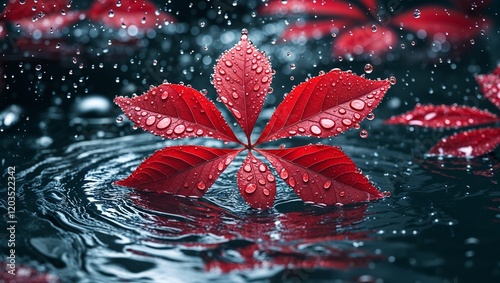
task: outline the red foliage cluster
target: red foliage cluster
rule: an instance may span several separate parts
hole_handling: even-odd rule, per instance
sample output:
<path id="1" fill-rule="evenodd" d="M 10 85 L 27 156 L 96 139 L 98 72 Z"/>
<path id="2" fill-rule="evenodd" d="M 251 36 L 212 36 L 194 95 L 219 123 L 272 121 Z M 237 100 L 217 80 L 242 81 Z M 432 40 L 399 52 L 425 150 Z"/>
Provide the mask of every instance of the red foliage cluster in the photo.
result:
<path id="1" fill-rule="evenodd" d="M 279 176 L 306 202 L 327 205 L 336 205 L 373 200 L 384 197 L 360 172 L 350 158 L 345 155 L 340 148 L 323 145 L 310 145 L 288 149 L 282 148 L 274 150 L 257 148 L 262 144 L 276 139 L 303 136 L 322 138 L 335 136 L 357 125 L 378 105 L 390 86 L 389 80 L 372 80 L 336 69 L 312 78 L 294 88 L 277 108 L 256 142 L 252 143 L 251 134 L 270 88 L 273 72 L 267 57 L 248 40 L 247 30 L 243 30 L 240 42 L 221 56 L 214 69 L 213 83 L 221 101 L 225 104 L 245 134 L 246 139 L 243 143 L 237 138 L 215 105 L 202 94 L 188 86 L 166 83 L 150 89 L 147 93 L 133 98 L 117 97 L 115 101 L 135 124 L 145 130 L 166 138 L 209 137 L 239 144 L 245 147 L 234 149 L 221 149 L 190 145 L 168 147 L 155 153 L 145 161 L 127 178 L 117 182 L 117 184 L 147 191 L 166 193 L 200 198 L 240 152 L 247 150 L 247 157 L 237 174 L 237 181 L 241 194 L 250 206 L 257 209 L 267 209 L 273 206 L 276 190 L 276 179 L 266 164 L 253 154 L 258 153 L 267 159 L 276 170 Z"/>
<path id="2" fill-rule="evenodd" d="M 414 109 L 404 114 L 392 117 L 385 122 L 388 124 L 399 124 L 420 126 L 432 128 L 462 128 L 495 123 L 499 122 L 500 118 L 496 115 L 486 110 L 481 110 L 474 107 L 470 107 L 454 105 L 450 106 L 442 105 L 417 105 Z M 444 138 L 429 151 L 429 154 L 434 155 L 461 157 L 477 157 L 488 153 L 494 150 L 500 143 L 500 127 L 487 127 L 486 128 L 474 129 L 456 133 L 449 137 Z M 483 93 L 494 105 L 500 109 L 500 66 L 490 74 L 478 75 L 475 77 Z"/>
<path id="3" fill-rule="evenodd" d="M 358 2 L 346 1 L 321 1 L 291 0 L 284 2 L 280 0 L 272 0 L 259 11 L 265 15 L 275 15 L 304 14 L 315 18 L 311 20 L 301 20 L 291 24 L 281 35 L 281 39 L 288 40 L 300 37 L 308 39 L 334 35 L 335 39 L 332 51 L 332 56 L 359 55 L 368 54 L 379 57 L 394 48 L 398 41 L 398 29 L 415 33 L 424 33 L 428 40 L 448 41 L 454 45 L 462 44 L 478 36 L 480 32 L 488 27 L 489 22 L 486 18 L 468 14 L 473 4 L 477 11 L 480 7 L 471 1 L 458 1 L 465 12 L 452 8 L 431 4 L 416 7 L 411 10 L 399 11 L 400 7 L 390 7 L 392 15 L 380 15 L 379 7 L 376 0 L 362 0 Z"/>

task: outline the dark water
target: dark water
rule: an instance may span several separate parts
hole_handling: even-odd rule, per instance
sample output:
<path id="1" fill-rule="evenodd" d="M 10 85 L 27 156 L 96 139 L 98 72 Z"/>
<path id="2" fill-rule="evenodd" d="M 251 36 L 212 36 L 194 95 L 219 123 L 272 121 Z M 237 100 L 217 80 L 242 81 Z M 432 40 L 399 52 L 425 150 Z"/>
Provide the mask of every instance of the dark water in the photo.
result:
<path id="1" fill-rule="evenodd" d="M 398 81 L 375 112 L 376 120 L 363 122 L 360 127 L 369 131 L 369 138 L 361 138 L 357 129 L 336 138 L 320 141 L 326 144 L 339 145 L 378 187 L 392 193 L 391 197 L 370 203 L 344 207 L 324 208 L 303 204 L 283 182 L 279 182 L 275 206 L 270 211 L 258 212 L 249 209 L 239 194 L 235 180 L 238 165 L 244 158 L 240 155 L 201 200 L 143 193 L 113 185 L 114 180 L 126 177 L 147 156 L 164 146 L 190 143 L 218 147 L 224 144 L 209 139 L 165 140 L 132 128 L 130 123 L 114 121 L 121 111 L 110 102 L 115 95 L 139 93 L 167 78 L 171 82 L 183 81 L 198 89 L 207 88 L 212 99 L 216 95 L 208 80 L 218 54 L 235 44 L 242 26 L 248 27 L 251 39 L 271 56 L 276 75 L 273 82 L 274 93 L 270 95 L 257 130 L 261 129 L 284 94 L 309 75 L 336 67 L 362 73 L 365 61 L 333 60 L 329 57 L 331 38 L 300 44 L 273 44 L 273 29 L 282 28 L 283 21 L 249 16 L 258 2 L 250 1 L 226 12 L 232 22 L 217 14 L 217 9 L 200 8 L 192 12 L 180 3 L 171 6 L 193 17 L 178 16 L 180 23 L 159 33 L 163 39 L 147 39 L 147 47 L 115 50 L 115 56 L 98 56 L 90 51 L 81 57 L 84 67 L 71 63 L 72 57 L 50 58 L 26 58 L 4 44 L 5 88 L 2 92 L 2 119 L 14 122 L 2 125 L 0 145 L 2 222 L 7 224 L 7 187 L 10 167 L 15 167 L 16 209 L 16 264 L 57 276 L 61 282 L 500 282 L 500 154 L 498 150 L 486 156 L 469 160 L 426 158 L 424 153 L 442 137 L 454 132 L 382 125 L 383 119 L 410 109 L 418 102 L 440 104 L 458 103 L 498 111 L 480 95 L 472 74 L 490 72 L 499 61 L 499 29 L 497 25 L 461 55 L 431 59 L 418 47 L 395 50 L 391 58 L 375 66 L 370 78 L 396 76 Z M 6 228 L 2 228 L 1 261 L 8 261 Z M 311 143 L 319 140 L 300 139 L 280 141 L 288 146 Z M 498 20 L 498 8 L 494 5 L 484 12 Z M 42 79 L 34 67 L 42 64 Z M 99 42 L 89 41 L 90 46 L 99 46 Z M 76 28 L 87 29 L 83 23 Z M 412 10 L 416 4 L 407 4 Z"/>

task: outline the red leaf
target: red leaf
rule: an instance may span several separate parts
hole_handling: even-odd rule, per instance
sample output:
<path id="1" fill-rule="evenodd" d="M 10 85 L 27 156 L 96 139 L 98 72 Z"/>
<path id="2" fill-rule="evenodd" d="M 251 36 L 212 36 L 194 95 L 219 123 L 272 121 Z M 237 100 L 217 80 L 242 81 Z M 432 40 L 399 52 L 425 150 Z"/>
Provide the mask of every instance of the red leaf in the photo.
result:
<path id="1" fill-rule="evenodd" d="M 44 1 L 26 0 L 24 4 L 17 0 L 10 0 L 2 13 L 2 17 L 9 21 L 20 25 L 20 27 L 30 33 L 34 32 L 36 30 L 42 31 L 42 33 L 55 32 L 79 20 L 82 15 L 82 13 L 78 11 L 68 11 L 68 1 L 64 0 L 50 0 Z"/>
<path id="2" fill-rule="evenodd" d="M 293 14 L 291 13 L 300 14 L 307 14 L 316 15 L 345 17 L 361 21 L 367 21 L 370 17 L 355 5 L 353 5 L 347 1 L 321 1 L 299 0 L 288 0 L 286 4 L 279 0 L 272 0 L 260 9 L 260 13 L 265 14 Z"/>
<path id="3" fill-rule="evenodd" d="M 475 78 L 479 85 L 482 93 L 498 108 L 500 109 L 500 67 L 497 68 L 492 74 L 476 75 Z"/>
<path id="4" fill-rule="evenodd" d="M 467 158 L 481 156 L 494 150 L 500 143 L 500 128 L 485 128 L 481 129 L 475 129 L 463 132 L 456 133 L 449 137 L 443 139 L 428 152 L 430 155 L 434 155 L 458 157 L 465 157 Z"/>
<path id="5" fill-rule="evenodd" d="M 97 0 L 91 7 L 88 15 L 90 19 L 100 22 L 112 28 L 119 29 L 124 25 L 128 27 L 133 25 L 141 29 L 152 29 L 167 22 L 173 22 L 174 18 L 169 14 L 160 10 L 151 2 L 147 0 L 122 0 L 118 2 L 115 0 Z"/>
<path id="6" fill-rule="evenodd" d="M 443 105 L 418 105 L 413 109 L 401 115 L 391 117 L 391 118 L 385 121 L 386 124 L 399 124 L 419 126 L 434 128 L 456 128 L 473 126 L 497 122 L 500 119 L 495 115 L 485 110 L 481 110 L 474 107 L 472 108 L 455 104 L 451 106 Z"/>
<path id="7" fill-rule="evenodd" d="M 394 23 L 401 26 L 404 29 L 406 29 L 416 33 L 421 30 L 425 31 L 428 38 L 435 38 L 436 35 L 446 36 L 446 39 L 455 43 L 467 41 L 479 35 L 482 29 L 485 29 L 490 23 L 483 18 L 472 18 L 458 11 L 439 6 L 425 6 L 420 9 L 420 16 L 416 18 L 413 10 L 404 12 L 394 18 Z"/>
<path id="8" fill-rule="evenodd" d="M 370 80 L 352 73 L 335 69 L 327 73 L 310 79 L 300 84 L 291 91 L 277 108 L 261 135 L 256 144 L 275 139 L 293 136 L 313 136 L 323 138 L 335 136 L 354 126 L 370 113 L 379 103 L 390 86 L 389 80 Z"/>
<path id="9" fill-rule="evenodd" d="M 156 193 L 166 193 L 190 197 L 202 197 L 208 189 L 232 161 L 241 150 L 227 149 L 220 149 L 198 146 L 173 146 L 157 151 L 145 161 L 127 178 L 116 182 L 119 185 Z"/>
<path id="10" fill-rule="evenodd" d="M 371 24 L 364 27 L 356 27 L 352 29 L 347 33 L 345 32 L 340 34 L 335 41 L 332 52 L 334 56 L 344 56 L 350 54 L 354 55 L 371 54 L 375 56 L 381 56 L 390 51 L 391 48 L 397 44 L 397 38 L 393 30 L 379 25 L 374 33 Z"/>
<path id="11" fill-rule="evenodd" d="M 293 25 L 286 29 L 281 36 L 281 39 L 288 40 L 301 37 L 305 37 L 306 39 L 313 38 L 317 39 L 330 34 L 335 33 L 339 33 L 339 31 L 344 30 L 346 26 L 351 26 L 355 21 L 348 19 L 336 19 L 334 20 L 320 20 L 303 22 L 299 22 Z"/>
<path id="12" fill-rule="evenodd" d="M 249 139 L 252 131 L 259 115 L 270 86 L 272 78 L 272 71 L 270 63 L 265 54 L 260 52 L 248 39 L 246 30 L 242 32 L 241 40 L 232 48 L 221 55 L 214 69 L 214 77 L 213 82 L 220 99 L 229 109 Z"/>
<path id="13" fill-rule="evenodd" d="M 268 150 L 259 150 L 259 152 L 267 158 L 279 174 L 279 175 L 297 194 L 303 201 L 319 204 L 332 205 L 336 204 L 339 205 L 362 202 L 383 198 L 384 194 L 379 191 L 363 176 L 359 170 L 349 157 L 344 154 L 339 148 L 322 145 L 309 145 L 305 146 L 286 149 Z"/>
<path id="14" fill-rule="evenodd" d="M 241 195 L 249 205 L 256 209 L 270 209 L 273 205 L 276 193 L 276 185 L 275 178 L 265 163 L 254 157 L 250 150 L 248 151 L 248 155 L 238 172 L 238 185 Z"/>
<path id="15" fill-rule="evenodd" d="M 116 97 L 114 102 L 119 105 L 129 118 L 141 128 L 154 134 L 167 138 L 204 137 L 210 137 L 227 141 L 239 142 L 219 111 L 214 104 L 199 92 L 192 88 L 187 86 L 174 84 L 163 84 L 159 86 L 152 88 L 146 93 L 140 96 L 131 98 L 123 97 Z"/>

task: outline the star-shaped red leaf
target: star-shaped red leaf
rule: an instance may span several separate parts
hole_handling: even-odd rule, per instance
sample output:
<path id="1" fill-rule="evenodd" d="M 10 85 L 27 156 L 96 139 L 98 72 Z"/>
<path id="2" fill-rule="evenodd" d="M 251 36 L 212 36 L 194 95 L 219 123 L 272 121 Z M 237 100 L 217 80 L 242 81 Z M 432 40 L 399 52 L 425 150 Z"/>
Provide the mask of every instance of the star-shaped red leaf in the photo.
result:
<path id="1" fill-rule="evenodd" d="M 272 140 L 297 135 L 322 138 L 334 136 L 358 124 L 378 105 L 390 86 L 389 80 L 372 80 L 336 69 L 309 80 L 294 88 L 278 107 L 256 143 L 252 143 L 250 138 L 270 85 L 273 73 L 268 58 L 249 42 L 247 30 L 243 30 L 240 42 L 221 56 L 214 69 L 213 82 L 220 99 L 231 111 L 246 135 L 247 142 L 239 142 L 221 114 L 207 98 L 193 88 L 181 85 L 165 84 L 151 88 L 143 95 L 131 98 L 117 97 L 115 101 L 133 122 L 145 130 L 166 138 L 211 137 L 241 144 L 245 148 L 231 149 L 218 149 L 199 146 L 180 146 L 168 147 L 157 152 L 144 162 L 127 178 L 116 183 L 142 190 L 196 197 L 202 196 L 220 174 L 231 162 L 237 154 L 246 149 L 248 153 L 237 174 L 237 182 L 241 195 L 253 209 L 267 209 L 272 207 L 276 193 L 276 178 L 264 162 L 253 154 L 257 152 L 264 156 L 278 172 L 279 176 L 306 202 L 330 205 L 364 202 L 384 197 L 360 172 L 352 161 L 338 148 L 327 146 L 308 146 L 286 149 L 268 150 L 254 147 Z"/>

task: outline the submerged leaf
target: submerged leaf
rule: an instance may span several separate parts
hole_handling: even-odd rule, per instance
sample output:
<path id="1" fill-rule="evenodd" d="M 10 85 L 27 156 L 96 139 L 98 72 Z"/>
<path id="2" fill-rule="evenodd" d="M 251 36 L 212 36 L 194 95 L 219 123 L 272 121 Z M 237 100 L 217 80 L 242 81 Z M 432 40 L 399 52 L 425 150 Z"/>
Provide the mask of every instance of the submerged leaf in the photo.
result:
<path id="1" fill-rule="evenodd" d="M 333 205 L 340 205 L 361 202 L 366 202 L 371 200 L 383 198 L 384 194 L 374 187 L 360 171 L 348 156 L 343 153 L 339 148 L 323 145 L 309 145 L 305 146 L 286 149 L 268 150 L 259 150 L 259 152 L 267 158 L 276 170 L 281 178 L 293 189 L 302 200 L 316 204 Z"/>
<path id="2" fill-rule="evenodd" d="M 475 129 L 463 132 L 456 133 L 449 137 L 444 138 L 431 149 L 427 154 L 434 155 L 470 158 L 480 156 L 493 151 L 500 143 L 500 128 L 483 128 L 481 129 Z"/>
<path id="3" fill-rule="evenodd" d="M 294 88 L 277 108 L 261 135 L 256 144 L 280 138 L 295 136 L 311 136 L 323 138 L 335 136 L 354 126 L 365 118 L 380 102 L 390 86 L 389 80 L 370 80 L 352 73 L 335 69 L 327 73 L 310 79 Z"/>
<path id="4" fill-rule="evenodd" d="M 474 126 L 484 124 L 494 123 L 500 120 L 497 116 L 485 110 L 481 110 L 474 107 L 460 106 L 455 104 L 451 106 L 443 105 L 418 105 L 412 110 L 400 115 L 392 117 L 384 122 L 387 124 L 400 124 L 416 126 L 421 126 L 433 128 L 456 128 Z"/>
<path id="5" fill-rule="evenodd" d="M 139 166 L 130 176 L 125 179 L 116 182 L 117 185 L 130 187 L 150 192 L 161 193 L 166 193 L 190 197 L 202 197 L 219 176 L 233 160 L 240 150 L 226 149 L 220 149 L 198 146 L 174 146 L 165 148 L 156 152 L 142 163 Z"/>
<path id="6" fill-rule="evenodd" d="M 266 164 L 254 157 L 250 150 L 247 157 L 238 172 L 238 185 L 241 195 L 250 206 L 256 209 L 269 209 L 273 205 L 276 193 L 276 184 L 274 175 L 269 169 Z"/>

